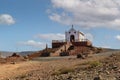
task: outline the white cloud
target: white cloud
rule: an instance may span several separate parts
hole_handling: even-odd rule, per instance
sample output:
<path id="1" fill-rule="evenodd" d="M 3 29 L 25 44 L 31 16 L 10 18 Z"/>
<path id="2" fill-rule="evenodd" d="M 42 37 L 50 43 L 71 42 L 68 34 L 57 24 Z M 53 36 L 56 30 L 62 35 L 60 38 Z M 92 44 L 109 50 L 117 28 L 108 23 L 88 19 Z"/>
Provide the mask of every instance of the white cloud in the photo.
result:
<path id="1" fill-rule="evenodd" d="M 56 34 L 51 33 L 47 34 L 39 34 L 34 37 L 36 37 L 41 39 L 52 40 L 61 40 L 65 39 L 65 35 L 63 34 L 58 33 Z"/>
<path id="2" fill-rule="evenodd" d="M 54 21 L 64 24 L 69 25 L 73 24 L 76 25 L 86 28 L 97 27 L 105 27 L 109 28 L 120 29 L 120 0 L 51 0 L 51 2 L 53 6 L 52 10 L 51 8 L 51 13 L 49 13 L 49 18 Z"/>
<path id="3" fill-rule="evenodd" d="M 85 34 L 85 35 L 88 40 L 93 41 L 94 38 L 92 34 L 88 33 Z"/>
<path id="4" fill-rule="evenodd" d="M 0 24 L 5 24 L 10 25 L 15 23 L 15 21 L 11 15 L 7 14 L 1 14 L 0 17 Z"/>
<path id="5" fill-rule="evenodd" d="M 29 40 L 24 42 L 19 42 L 18 45 L 25 46 L 30 46 L 38 48 L 45 48 L 46 44 L 41 42 L 37 42 L 33 40 Z"/>
<path id="6" fill-rule="evenodd" d="M 34 36 L 37 38 L 39 38 L 45 40 L 51 40 L 49 41 L 54 40 L 61 40 L 65 39 L 65 35 L 63 34 L 58 33 L 56 34 L 51 33 L 49 34 L 38 34 Z M 23 41 L 18 43 L 18 45 L 23 46 L 30 46 L 38 48 L 42 48 L 42 49 L 46 47 L 46 43 L 44 42 L 38 42 L 33 40 L 29 40 L 27 41 Z M 47 41 L 48 45 L 52 44 L 48 41 L 48 43 Z"/>
<path id="7" fill-rule="evenodd" d="M 115 38 L 118 40 L 120 40 L 120 35 L 117 35 Z"/>

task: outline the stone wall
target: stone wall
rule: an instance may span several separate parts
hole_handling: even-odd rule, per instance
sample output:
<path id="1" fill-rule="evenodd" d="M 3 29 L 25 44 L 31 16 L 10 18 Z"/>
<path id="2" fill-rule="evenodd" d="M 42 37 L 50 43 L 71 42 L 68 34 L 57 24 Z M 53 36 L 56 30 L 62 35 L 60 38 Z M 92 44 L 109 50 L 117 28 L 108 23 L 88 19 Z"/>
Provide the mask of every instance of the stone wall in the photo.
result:
<path id="1" fill-rule="evenodd" d="M 89 47 L 87 46 L 92 46 L 92 43 L 89 41 L 83 41 L 81 42 L 72 42 L 73 46 L 84 46 Z M 68 42 L 55 42 L 57 43 L 52 43 L 52 48 L 58 48 L 62 46 Z"/>
<path id="2" fill-rule="evenodd" d="M 67 43 L 65 42 L 54 42 L 56 43 L 52 43 L 52 48 L 58 48 L 64 45 L 65 44 Z"/>
<path id="3" fill-rule="evenodd" d="M 87 46 L 85 47 L 89 46 L 92 46 L 92 43 L 88 41 L 83 41 L 85 42 L 73 42 L 71 43 L 75 46 Z"/>

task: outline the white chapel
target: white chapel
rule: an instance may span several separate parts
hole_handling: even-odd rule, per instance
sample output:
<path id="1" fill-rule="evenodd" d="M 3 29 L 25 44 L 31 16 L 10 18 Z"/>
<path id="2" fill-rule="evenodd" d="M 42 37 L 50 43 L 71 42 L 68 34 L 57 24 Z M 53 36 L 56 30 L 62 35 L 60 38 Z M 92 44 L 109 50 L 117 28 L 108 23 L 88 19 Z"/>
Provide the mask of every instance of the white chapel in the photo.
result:
<path id="1" fill-rule="evenodd" d="M 73 28 L 73 24 L 72 27 L 69 31 L 66 31 L 65 34 L 65 38 L 67 42 L 77 42 L 86 41 L 85 35 L 81 32 L 78 31 Z"/>

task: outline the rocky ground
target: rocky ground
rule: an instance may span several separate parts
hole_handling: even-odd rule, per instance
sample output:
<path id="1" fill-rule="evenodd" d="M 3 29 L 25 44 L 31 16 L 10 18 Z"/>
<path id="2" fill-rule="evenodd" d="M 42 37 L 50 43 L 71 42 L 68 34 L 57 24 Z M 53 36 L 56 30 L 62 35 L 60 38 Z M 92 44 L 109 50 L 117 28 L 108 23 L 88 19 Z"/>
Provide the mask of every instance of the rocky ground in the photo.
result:
<path id="1" fill-rule="evenodd" d="M 84 59 L 78 59 L 75 57 L 64 58 L 56 60 L 45 61 L 41 61 L 35 60 L 37 61 L 29 61 L 21 62 L 13 64 L 0 64 L 0 80 L 120 80 L 120 52 L 116 52 L 115 50 L 115 52 L 103 53 L 95 55 L 89 55 L 88 58 Z"/>
<path id="2" fill-rule="evenodd" d="M 120 80 L 120 54 L 115 54 L 117 55 L 112 55 L 104 59 L 100 60 L 86 62 L 82 64 L 77 65 L 74 70 L 71 68 L 65 69 L 68 71 L 66 71 L 63 69 L 65 71 L 59 70 L 59 72 L 55 73 L 53 77 L 53 80 Z"/>

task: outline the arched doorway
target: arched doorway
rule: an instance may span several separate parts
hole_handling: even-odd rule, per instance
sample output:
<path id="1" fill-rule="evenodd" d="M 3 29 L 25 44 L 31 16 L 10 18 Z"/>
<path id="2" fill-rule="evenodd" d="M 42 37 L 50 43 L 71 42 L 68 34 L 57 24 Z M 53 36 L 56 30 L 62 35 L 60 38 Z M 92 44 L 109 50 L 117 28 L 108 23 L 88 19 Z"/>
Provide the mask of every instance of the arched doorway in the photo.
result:
<path id="1" fill-rule="evenodd" d="M 75 40 L 75 39 L 74 35 L 71 35 L 70 38 L 70 42 L 74 42 Z"/>

